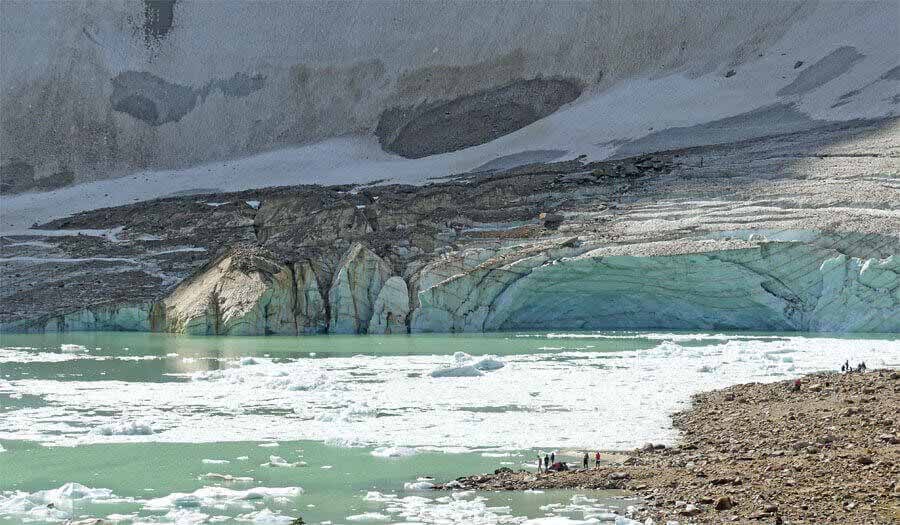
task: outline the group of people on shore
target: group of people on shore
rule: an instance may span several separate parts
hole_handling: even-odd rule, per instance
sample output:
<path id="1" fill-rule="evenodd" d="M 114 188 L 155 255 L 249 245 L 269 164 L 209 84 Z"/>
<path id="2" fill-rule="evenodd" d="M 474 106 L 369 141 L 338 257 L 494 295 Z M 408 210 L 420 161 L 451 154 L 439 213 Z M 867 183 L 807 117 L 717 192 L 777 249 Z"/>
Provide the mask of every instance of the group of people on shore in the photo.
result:
<path id="1" fill-rule="evenodd" d="M 544 454 L 543 458 L 538 454 L 537 459 L 538 472 L 542 473 L 563 471 L 570 470 L 566 462 L 557 462 L 555 452 L 551 452 L 548 454 Z M 582 465 L 584 469 L 588 469 L 590 461 L 589 462 L 590 457 L 588 452 L 584 452 L 582 460 Z M 599 451 L 596 451 L 594 455 L 594 466 L 595 468 L 599 467 L 601 456 Z"/>
<path id="2" fill-rule="evenodd" d="M 847 359 L 844 364 L 841 365 L 841 372 L 844 373 L 859 372 L 857 373 L 867 372 L 867 367 L 865 362 L 860 362 L 855 368 L 851 365 Z M 795 392 L 799 392 L 801 388 L 802 381 L 800 378 L 796 378 L 790 385 L 789 389 Z"/>
<path id="3" fill-rule="evenodd" d="M 849 360 L 846 360 L 844 364 L 841 367 L 841 372 L 849 373 L 854 371 L 859 372 L 865 372 L 867 369 L 865 362 L 860 362 L 855 369 L 851 364 L 850 366 Z"/>

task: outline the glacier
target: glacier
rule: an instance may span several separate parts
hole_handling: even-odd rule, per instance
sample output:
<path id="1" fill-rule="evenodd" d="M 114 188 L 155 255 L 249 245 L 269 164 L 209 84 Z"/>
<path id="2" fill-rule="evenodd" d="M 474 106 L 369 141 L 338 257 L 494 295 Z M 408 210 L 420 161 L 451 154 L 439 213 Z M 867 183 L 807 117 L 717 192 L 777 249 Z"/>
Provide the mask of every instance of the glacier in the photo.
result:
<path id="1" fill-rule="evenodd" d="M 542 329 L 740 329 L 855 332 L 898 332 L 897 268 L 900 246 L 897 86 L 900 76 L 897 5 L 891 1 L 723 3 L 684 1 L 573 4 L 492 2 L 474 7 L 453 1 L 434 7 L 381 2 L 361 6 L 281 2 L 236 8 L 214 4 L 174 3 L 169 22 L 150 16 L 143 1 L 38 4 L 11 0 L 0 18 L 0 47 L 5 73 L 0 80 L 0 271 L 0 330 L 42 332 L 97 330 L 153 331 L 203 335 L 381 334 Z M 412 30 L 421 38 L 400 43 L 395 36 Z M 222 46 L 221 31 L 232 31 L 233 42 Z M 547 31 L 522 33 L 535 24 Z"/>

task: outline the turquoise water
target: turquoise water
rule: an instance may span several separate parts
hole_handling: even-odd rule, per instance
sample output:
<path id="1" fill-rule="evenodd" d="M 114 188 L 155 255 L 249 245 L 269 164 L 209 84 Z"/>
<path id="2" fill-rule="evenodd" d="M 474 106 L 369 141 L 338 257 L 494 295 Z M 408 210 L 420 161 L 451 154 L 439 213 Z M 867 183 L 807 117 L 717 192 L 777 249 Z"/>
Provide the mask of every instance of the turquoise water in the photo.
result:
<path id="1" fill-rule="evenodd" d="M 289 522 L 300 515 L 309 523 L 405 522 L 498 524 L 557 518 L 554 523 L 575 523 L 591 516 L 611 519 L 610 511 L 623 512 L 632 501 L 622 494 L 575 491 L 536 493 L 436 493 L 422 484 L 505 467 L 532 468 L 536 454 L 553 450 L 576 464 L 582 451 L 627 449 L 647 442 L 672 442 L 677 438 L 667 415 L 687 404 L 692 393 L 745 381 L 772 381 L 864 359 L 870 367 L 900 365 L 900 345 L 892 335 L 816 336 L 767 333 L 750 334 L 605 332 L 361 337 L 335 336 L 292 338 L 203 338 L 153 334 L 96 333 L 0 336 L 0 523 L 59 523 L 73 516 L 113 517 L 123 523 Z"/>
<path id="2" fill-rule="evenodd" d="M 119 497 L 143 500 L 165 496 L 174 492 L 190 493 L 205 486 L 221 486 L 239 490 L 255 487 L 303 487 L 303 495 L 280 502 L 266 501 L 265 507 L 285 515 L 301 516 L 309 523 L 328 521 L 341 524 L 347 516 L 383 511 L 383 505 L 365 500 L 365 495 L 371 491 L 436 499 L 447 494 L 430 491 L 408 491 L 403 488 L 405 481 L 427 476 L 444 480 L 506 466 L 519 467 L 524 457 L 518 453 L 509 458 L 485 458 L 479 453 L 448 454 L 444 453 L 421 453 L 406 457 L 386 458 L 372 457 L 370 448 L 336 448 L 313 442 L 281 442 L 278 447 L 260 447 L 258 443 L 157 443 L 90 445 L 75 447 L 44 447 L 33 442 L 2 441 L 7 450 L 0 458 L 0 491 L 22 491 L 31 493 L 72 481 L 91 487 L 110 488 Z M 485 493 L 485 507 L 511 507 L 517 516 L 539 517 L 545 515 L 540 506 L 569 502 L 575 493 L 570 491 L 551 491 L 544 493 Z M 146 517 L 163 517 L 170 509 L 157 512 L 144 511 L 141 503 L 94 503 L 77 501 L 74 516 L 107 516 L 111 514 L 135 514 Z M 597 505 L 621 509 L 632 501 L 615 492 L 577 491 L 583 495 L 598 499 Z M 288 468 L 265 467 L 271 454 L 280 454 L 293 461 L 303 459 L 307 466 Z M 209 473 L 248 477 L 253 481 L 225 482 L 204 476 Z M 240 510 L 223 508 L 207 513 L 237 516 Z M 21 518 L 0 515 L 0 523 L 18 523 Z M 204 464 L 203 459 L 226 460 L 228 464 Z M 580 518 L 582 513 L 572 512 L 572 518 Z"/>

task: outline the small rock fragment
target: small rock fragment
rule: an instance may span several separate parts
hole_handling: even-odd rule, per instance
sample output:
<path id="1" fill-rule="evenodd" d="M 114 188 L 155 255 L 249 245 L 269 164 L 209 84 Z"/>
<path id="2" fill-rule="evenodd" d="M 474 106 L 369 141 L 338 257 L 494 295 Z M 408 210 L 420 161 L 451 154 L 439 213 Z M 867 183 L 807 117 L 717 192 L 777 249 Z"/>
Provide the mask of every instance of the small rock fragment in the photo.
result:
<path id="1" fill-rule="evenodd" d="M 730 496 L 723 496 L 716 499 L 714 503 L 714 508 L 719 511 L 733 509 L 734 503 Z"/>

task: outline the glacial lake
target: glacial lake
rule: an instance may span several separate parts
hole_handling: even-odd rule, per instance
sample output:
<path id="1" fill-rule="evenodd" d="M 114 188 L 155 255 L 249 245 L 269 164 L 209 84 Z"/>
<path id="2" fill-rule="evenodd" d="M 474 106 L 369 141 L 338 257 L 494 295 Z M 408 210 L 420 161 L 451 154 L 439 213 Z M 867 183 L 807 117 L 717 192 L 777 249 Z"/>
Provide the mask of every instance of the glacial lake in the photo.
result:
<path id="1" fill-rule="evenodd" d="M 582 491 L 514 493 L 435 492 L 426 489 L 431 478 L 441 481 L 503 467 L 533 469 L 537 454 L 552 451 L 575 463 L 582 450 L 625 450 L 648 442 L 672 444 L 677 438 L 667 416 L 687 406 L 693 393 L 743 382 L 779 380 L 864 360 L 869 368 L 900 366 L 900 342 L 895 334 L 840 335 L 781 333 L 611 332 L 538 332 L 470 335 L 252 337 L 188 337 L 163 334 L 99 333 L 0 335 L 0 523 L 61 523 L 73 516 L 110 518 L 118 523 L 287 523 L 299 515 L 308 523 L 573 523 L 605 521 L 635 502 L 621 493 Z"/>

